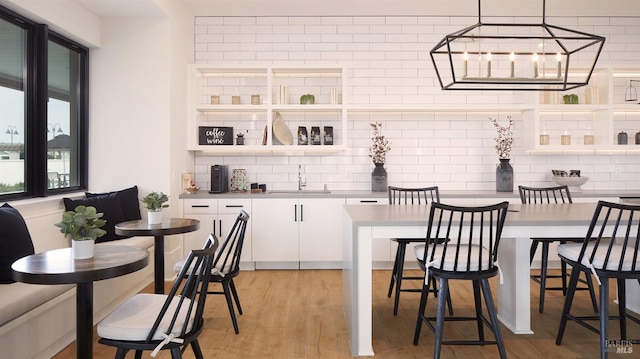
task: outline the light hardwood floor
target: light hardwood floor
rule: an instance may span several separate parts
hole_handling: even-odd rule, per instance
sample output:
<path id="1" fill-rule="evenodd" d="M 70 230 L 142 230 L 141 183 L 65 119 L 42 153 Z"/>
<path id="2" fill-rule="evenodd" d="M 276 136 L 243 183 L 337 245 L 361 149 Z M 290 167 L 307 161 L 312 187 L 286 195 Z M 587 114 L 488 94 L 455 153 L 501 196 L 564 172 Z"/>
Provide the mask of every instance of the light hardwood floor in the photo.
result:
<path id="1" fill-rule="evenodd" d="M 294 359 L 299 358 L 351 358 L 348 337 L 342 307 L 342 273 L 335 270 L 265 271 L 243 271 L 235 281 L 245 315 L 238 316 L 240 335 L 234 333 L 223 295 L 210 296 L 207 300 L 206 327 L 199 339 L 205 358 L 243 359 L 252 358 Z M 386 296 L 391 271 L 378 270 L 373 273 L 373 344 L 377 358 L 431 358 L 433 349 L 433 333 L 424 326 L 419 345 L 415 347 L 412 342 L 416 319 L 419 294 L 402 293 L 398 315 L 393 316 L 393 299 Z M 599 349 L 597 335 L 573 323 L 569 323 L 561 347 L 554 343 L 564 298 L 559 291 L 547 292 L 544 314 L 532 310 L 532 335 L 515 335 L 503 326 L 502 331 L 509 358 L 597 358 Z M 442 358 L 497 358 L 495 346 L 443 346 Z M 453 282 L 452 287 L 452 300 L 456 314 L 473 313 L 472 290 L 468 282 Z M 445 326 L 445 338 L 476 337 L 475 323 L 450 323 Z M 587 291 L 577 292 L 574 308 L 579 312 L 593 314 Z M 112 348 L 99 344 L 94 329 L 94 358 L 113 358 L 115 352 Z M 75 359 L 75 344 L 72 344 L 53 358 L 58 359 Z M 537 308 L 539 286 L 532 282 L 531 308 Z M 640 333 L 640 327 L 629 322 L 629 335 Z M 612 358 L 630 359 L 639 356 L 637 352 L 630 355 L 611 355 Z M 619 336 L 616 322 L 610 322 L 612 336 Z M 427 310 L 434 311 L 435 301 L 430 296 Z M 492 291 L 495 299 L 497 295 L 494 277 Z M 169 354 L 163 352 L 156 358 L 169 358 Z M 184 358 L 194 358 L 189 348 Z M 611 311 L 618 312 L 612 302 Z M 143 357 L 148 358 L 150 353 L 146 352 Z M 153 290 L 150 285 L 145 291 Z M 133 358 L 133 352 L 126 356 Z"/>

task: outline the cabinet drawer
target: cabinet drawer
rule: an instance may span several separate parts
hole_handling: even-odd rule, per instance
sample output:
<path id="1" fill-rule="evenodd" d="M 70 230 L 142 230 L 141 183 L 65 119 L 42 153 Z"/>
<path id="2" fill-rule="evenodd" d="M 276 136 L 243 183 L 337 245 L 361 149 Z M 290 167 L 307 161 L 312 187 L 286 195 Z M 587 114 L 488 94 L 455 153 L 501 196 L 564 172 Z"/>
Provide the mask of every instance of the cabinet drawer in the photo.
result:
<path id="1" fill-rule="evenodd" d="M 183 209 L 185 214 L 198 214 L 217 213 L 217 200 L 213 199 L 185 199 L 183 205 Z"/>
<path id="2" fill-rule="evenodd" d="M 218 199 L 218 203 L 217 207 L 218 213 L 237 214 L 240 210 L 244 210 L 248 213 L 251 213 L 251 199 Z"/>
<path id="3" fill-rule="evenodd" d="M 347 198 L 345 203 L 349 205 L 354 204 L 388 204 L 388 198 L 384 198 L 380 197 L 382 198 Z"/>

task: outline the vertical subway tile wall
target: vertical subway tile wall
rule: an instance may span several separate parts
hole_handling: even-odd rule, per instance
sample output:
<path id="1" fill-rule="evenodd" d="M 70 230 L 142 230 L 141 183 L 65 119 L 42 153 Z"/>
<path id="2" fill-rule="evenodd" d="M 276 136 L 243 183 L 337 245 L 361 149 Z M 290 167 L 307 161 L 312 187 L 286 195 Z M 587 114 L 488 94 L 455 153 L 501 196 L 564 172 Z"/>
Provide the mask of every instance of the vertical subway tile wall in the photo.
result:
<path id="1" fill-rule="evenodd" d="M 363 17 L 340 16 L 336 17 L 195 17 L 195 64 L 252 64 L 258 66 L 281 66 L 307 64 L 322 66 L 343 66 L 347 68 L 349 102 L 366 109 L 367 105 L 390 105 L 390 111 L 349 111 L 348 116 L 348 138 L 345 152 L 317 155 L 247 155 L 219 156 L 196 151 L 194 168 L 197 185 L 208 189 L 210 167 L 215 164 L 229 165 L 229 169 L 245 168 L 249 182 L 266 183 L 268 189 L 297 189 L 298 165 L 303 164 L 308 189 L 353 190 L 369 190 L 373 165 L 368 155 L 372 132 L 369 123 L 382 121 L 382 132 L 391 143 L 386 165 L 390 185 L 405 186 L 439 185 L 442 190 L 495 190 L 495 167 L 498 162 L 494 139 L 497 133 L 488 118 L 497 118 L 504 123 L 509 115 L 515 120 L 514 138 L 515 142 L 511 157 L 515 185 L 552 185 L 551 169 L 581 169 L 582 175 L 591 177 L 582 189 L 640 189 L 640 154 L 530 154 L 525 149 L 526 134 L 522 112 L 516 110 L 457 112 L 400 111 L 401 105 L 428 104 L 453 107 L 463 104 L 487 104 L 530 107 L 539 95 L 533 92 L 485 91 L 444 91 L 440 89 L 428 52 L 444 35 L 478 21 L 472 17 L 379 16 Z M 605 36 L 606 42 L 597 67 L 626 65 L 640 68 L 640 18 L 575 17 L 547 17 L 548 23 Z M 640 128 L 637 113 L 630 121 L 631 138 Z M 502 17 L 500 23 L 514 20 Z"/>

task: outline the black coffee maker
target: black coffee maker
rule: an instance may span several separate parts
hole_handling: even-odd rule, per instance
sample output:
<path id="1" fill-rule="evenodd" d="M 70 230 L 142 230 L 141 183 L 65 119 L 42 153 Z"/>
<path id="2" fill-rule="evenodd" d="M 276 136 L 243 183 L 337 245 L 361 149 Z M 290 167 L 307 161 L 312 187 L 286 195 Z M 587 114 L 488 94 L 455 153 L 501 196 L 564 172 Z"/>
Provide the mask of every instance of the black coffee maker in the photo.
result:
<path id="1" fill-rule="evenodd" d="M 215 165 L 211 167 L 211 189 L 208 193 L 224 193 L 229 191 L 228 166 L 224 165 Z"/>

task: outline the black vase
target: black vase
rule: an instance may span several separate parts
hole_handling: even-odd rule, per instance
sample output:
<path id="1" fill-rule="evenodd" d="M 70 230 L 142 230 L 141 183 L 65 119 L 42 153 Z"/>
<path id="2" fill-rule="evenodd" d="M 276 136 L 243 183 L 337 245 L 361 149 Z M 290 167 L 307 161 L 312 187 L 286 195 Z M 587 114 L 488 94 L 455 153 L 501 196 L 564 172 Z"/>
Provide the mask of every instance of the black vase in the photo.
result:
<path id="1" fill-rule="evenodd" d="M 513 169 L 509 162 L 509 159 L 499 159 L 500 161 L 496 168 L 496 192 L 513 192 Z"/>
<path id="2" fill-rule="evenodd" d="M 387 173 L 383 166 L 384 166 L 384 163 L 375 163 L 375 167 L 371 175 L 371 188 L 373 192 L 387 192 L 388 181 L 387 180 Z"/>

